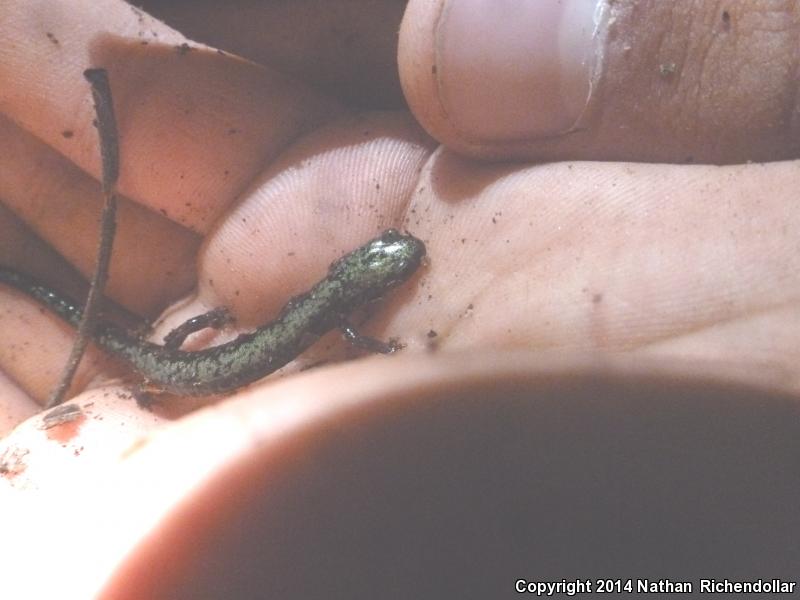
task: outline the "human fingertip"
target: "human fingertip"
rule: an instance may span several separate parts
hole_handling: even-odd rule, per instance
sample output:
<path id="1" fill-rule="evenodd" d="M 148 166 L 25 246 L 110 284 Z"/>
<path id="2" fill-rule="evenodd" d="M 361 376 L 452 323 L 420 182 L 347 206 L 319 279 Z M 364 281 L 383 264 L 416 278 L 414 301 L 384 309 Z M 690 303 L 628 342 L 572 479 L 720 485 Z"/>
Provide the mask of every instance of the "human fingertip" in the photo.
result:
<path id="1" fill-rule="evenodd" d="M 439 4 L 431 50 L 433 85 L 442 116 L 449 122 L 448 126 L 463 137 L 479 143 L 530 140 L 566 133 L 575 127 L 589 102 L 600 45 L 596 39 L 603 3 L 596 0 L 533 0 L 498 4 L 497 0 L 443 0 Z"/>

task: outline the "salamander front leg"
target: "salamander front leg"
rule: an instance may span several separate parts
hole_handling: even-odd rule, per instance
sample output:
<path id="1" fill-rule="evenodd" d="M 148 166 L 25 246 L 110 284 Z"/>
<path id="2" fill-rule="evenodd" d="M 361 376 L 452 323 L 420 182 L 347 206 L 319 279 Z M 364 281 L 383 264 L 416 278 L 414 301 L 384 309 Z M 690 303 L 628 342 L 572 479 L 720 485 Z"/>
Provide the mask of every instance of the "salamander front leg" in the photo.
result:
<path id="1" fill-rule="evenodd" d="M 363 335 L 345 318 L 341 318 L 338 326 L 346 340 L 355 347 L 369 352 L 385 354 L 390 354 L 405 347 L 395 338 L 391 338 L 386 342 L 367 336 Z"/>
<path id="2" fill-rule="evenodd" d="M 163 340 L 164 347 L 169 349 L 176 350 L 180 348 L 188 336 L 196 332 L 206 328 L 210 328 L 219 329 L 233 322 L 234 318 L 225 307 L 218 307 L 205 313 L 192 318 L 183 323 L 168 333 Z"/>
<path id="3" fill-rule="evenodd" d="M 162 395 L 167 392 L 163 387 L 146 379 L 142 379 L 133 384 L 131 391 L 131 395 L 135 400 L 138 406 L 146 410 L 150 410 L 162 401 Z"/>
<path id="4" fill-rule="evenodd" d="M 149 411 L 157 401 L 156 397 L 151 391 L 146 389 L 146 385 L 143 383 L 138 383 L 133 386 L 131 392 L 133 397 L 139 407 Z"/>

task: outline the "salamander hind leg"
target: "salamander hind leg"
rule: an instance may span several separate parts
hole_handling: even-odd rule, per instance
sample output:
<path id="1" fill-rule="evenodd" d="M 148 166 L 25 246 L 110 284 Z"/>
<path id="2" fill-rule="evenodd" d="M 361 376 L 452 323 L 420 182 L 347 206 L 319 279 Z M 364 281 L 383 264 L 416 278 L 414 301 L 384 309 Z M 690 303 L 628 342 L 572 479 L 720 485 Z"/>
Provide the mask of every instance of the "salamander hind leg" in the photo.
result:
<path id="1" fill-rule="evenodd" d="M 188 336 L 205 328 L 209 328 L 219 329 L 233 322 L 234 318 L 225 307 L 218 307 L 207 312 L 192 318 L 186 321 L 168 333 L 163 340 L 164 347 L 175 351 L 181 347 Z"/>

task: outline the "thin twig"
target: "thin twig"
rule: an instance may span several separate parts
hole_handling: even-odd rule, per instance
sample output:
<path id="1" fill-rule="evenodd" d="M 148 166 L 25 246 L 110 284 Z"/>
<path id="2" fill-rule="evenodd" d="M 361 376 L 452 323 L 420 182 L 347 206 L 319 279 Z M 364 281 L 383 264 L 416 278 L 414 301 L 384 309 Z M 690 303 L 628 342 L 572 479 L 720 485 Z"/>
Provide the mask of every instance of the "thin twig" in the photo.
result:
<path id="1" fill-rule="evenodd" d="M 101 218 L 101 226 L 96 265 L 72 350 L 57 387 L 53 390 L 46 407 L 51 408 L 61 403 L 72 382 L 92 333 L 103 295 L 103 291 L 106 284 L 116 226 L 116 205 L 115 186 L 119 172 L 119 157 L 118 134 L 110 87 L 106 70 L 94 68 L 84 71 L 84 76 L 91 86 L 97 118 L 95 124 L 99 135 L 102 166 L 102 189 L 105 200 Z"/>

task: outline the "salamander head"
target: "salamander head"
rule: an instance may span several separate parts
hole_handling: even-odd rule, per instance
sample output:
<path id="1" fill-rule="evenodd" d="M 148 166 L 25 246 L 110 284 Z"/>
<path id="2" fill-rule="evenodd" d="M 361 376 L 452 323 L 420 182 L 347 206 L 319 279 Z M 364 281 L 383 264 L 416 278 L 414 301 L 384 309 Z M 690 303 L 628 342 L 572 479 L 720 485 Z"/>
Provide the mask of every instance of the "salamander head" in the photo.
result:
<path id="1" fill-rule="evenodd" d="M 388 229 L 379 236 L 346 255 L 331 265 L 330 278 L 339 280 L 353 294 L 348 294 L 354 302 L 365 302 L 382 296 L 385 292 L 408 279 L 419 267 L 426 253 L 425 245 L 422 241 L 410 235 L 405 235 L 393 229 Z"/>

